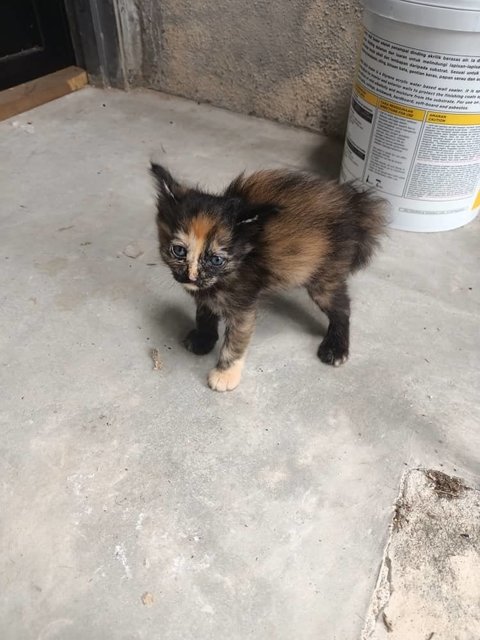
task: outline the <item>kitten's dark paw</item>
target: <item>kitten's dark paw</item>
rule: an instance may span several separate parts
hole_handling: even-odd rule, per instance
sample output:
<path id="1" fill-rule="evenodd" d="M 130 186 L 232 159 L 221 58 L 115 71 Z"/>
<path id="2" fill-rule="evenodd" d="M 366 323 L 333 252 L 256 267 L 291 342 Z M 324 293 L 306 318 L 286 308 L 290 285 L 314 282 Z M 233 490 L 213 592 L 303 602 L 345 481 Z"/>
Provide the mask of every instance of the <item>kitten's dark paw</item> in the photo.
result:
<path id="1" fill-rule="evenodd" d="M 348 360 L 348 348 L 343 345 L 336 342 L 325 339 L 320 345 L 318 351 L 318 356 L 322 362 L 337 367 L 344 363 Z"/>
<path id="2" fill-rule="evenodd" d="M 214 335 L 200 332 L 196 329 L 193 329 L 184 340 L 183 343 L 187 350 L 197 355 L 206 355 L 212 351 L 217 341 L 218 337 Z"/>

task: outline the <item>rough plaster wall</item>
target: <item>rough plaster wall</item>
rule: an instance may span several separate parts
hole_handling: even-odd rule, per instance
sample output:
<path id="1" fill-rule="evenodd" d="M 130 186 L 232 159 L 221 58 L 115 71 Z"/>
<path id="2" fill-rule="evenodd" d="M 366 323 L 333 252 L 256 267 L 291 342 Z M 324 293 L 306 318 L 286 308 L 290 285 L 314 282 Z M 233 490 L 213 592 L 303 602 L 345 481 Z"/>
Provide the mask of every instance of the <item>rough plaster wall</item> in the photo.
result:
<path id="1" fill-rule="evenodd" d="M 342 134 L 346 119 L 361 14 L 359 0 L 252 0 L 248 2 L 228 0 L 136 0 L 143 36 L 143 81 L 146 86 L 238 111 L 257 115 L 334 134 Z"/>

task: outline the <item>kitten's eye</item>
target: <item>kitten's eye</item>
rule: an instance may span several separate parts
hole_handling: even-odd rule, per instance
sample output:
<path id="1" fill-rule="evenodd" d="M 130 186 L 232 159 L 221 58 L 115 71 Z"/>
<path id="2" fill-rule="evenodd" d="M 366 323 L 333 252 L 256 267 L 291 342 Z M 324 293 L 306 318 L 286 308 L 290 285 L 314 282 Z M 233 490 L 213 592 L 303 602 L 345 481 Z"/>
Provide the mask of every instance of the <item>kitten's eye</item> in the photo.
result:
<path id="1" fill-rule="evenodd" d="M 219 267 L 223 265 L 226 261 L 226 259 L 222 257 L 217 255 L 214 255 L 210 257 L 208 261 L 211 265 L 215 267 Z"/>
<path id="2" fill-rule="evenodd" d="M 185 247 L 181 245 L 172 245 L 171 248 L 171 252 L 174 256 L 175 257 L 179 259 L 183 259 L 187 256 L 187 251 Z"/>

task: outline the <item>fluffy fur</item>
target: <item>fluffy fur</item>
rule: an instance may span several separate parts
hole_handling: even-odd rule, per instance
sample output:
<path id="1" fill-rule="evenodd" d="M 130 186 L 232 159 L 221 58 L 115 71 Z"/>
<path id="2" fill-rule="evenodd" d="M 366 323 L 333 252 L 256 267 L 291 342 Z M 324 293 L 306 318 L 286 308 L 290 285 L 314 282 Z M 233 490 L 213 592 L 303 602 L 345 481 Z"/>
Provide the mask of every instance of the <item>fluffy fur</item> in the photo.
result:
<path id="1" fill-rule="evenodd" d="M 383 202 L 351 185 L 326 182 L 308 174 L 277 170 L 260 171 L 249 176 L 240 175 L 219 195 L 213 195 L 196 188 L 181 185 L 160 165 L 152 164 L 151 169 L 157 188 L 157 220 L 161 255 L 174 277 L 194 298 L 197 306 L 196 326 L 185 339 L 186 348 L 198 355 L 210 353 L 218 339 L 219 318 L 225 319 L 225 333 L 217 366 L 208 376 L 211 389 L 222 391 L 234 389 L 240 380 L 246 350 L 254 328 L 256 307 L 260 295 L 269 291 L 304 286 L 313 300 L 329 319 L 328 330 L 318 350 L 318 356 L 325 363 L 337 366 L 348 359 L 350 303 L 347 287 L 348 275 L 367 265 L 385 228 Z"/>

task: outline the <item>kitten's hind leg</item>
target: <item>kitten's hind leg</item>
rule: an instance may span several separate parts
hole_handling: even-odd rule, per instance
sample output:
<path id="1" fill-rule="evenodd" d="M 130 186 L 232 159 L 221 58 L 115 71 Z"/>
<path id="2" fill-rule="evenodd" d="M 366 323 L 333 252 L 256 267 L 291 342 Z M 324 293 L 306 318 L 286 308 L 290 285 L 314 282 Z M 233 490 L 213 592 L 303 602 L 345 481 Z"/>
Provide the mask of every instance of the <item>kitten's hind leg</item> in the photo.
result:
<path id="1" fill-rule="evenodd" d="M 343 283 L 337 288 L 328 292 L 321 284 L 313 284 L 308 286 L 307 290 L 310 296 L 319 307 L 327 316 L 329 320 L 329 324 L 327 332 L 318 350 L 318 356 L 322 362 L 335 366 L 341 365 L 348 359 L 349 351 L 349 335 L 350 301 L 346 283 Z"/>
<path id="2" fill-rule="evenodd" d="M 218 316 L 211 311 L 208 307 L 200 303 L 197 303 L 196 320 L 196 328 L 191 331 L 184 340 L 184 345 L 188 350 L 197 355 L 204 355 L 210 353 L 213 349 L 218 339 L 218 326 L 219 320 Z"/>
<path id="3" fill-rule="evenodd" d="M 214 390 L 219 391 L 227 391 L 232 390 L 237 387 L 240 381 L 247 348 L 254 329 L 255 319 L 255 309 L 249 308 L 226 318 L 226 325 L 224 341 L 221 350 L 219 360 L 215 369 L 210 372 L 208 379 L 209 386 Z"/>

